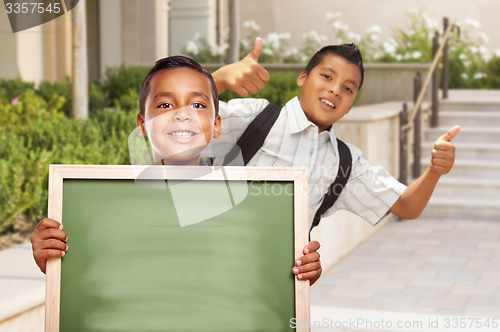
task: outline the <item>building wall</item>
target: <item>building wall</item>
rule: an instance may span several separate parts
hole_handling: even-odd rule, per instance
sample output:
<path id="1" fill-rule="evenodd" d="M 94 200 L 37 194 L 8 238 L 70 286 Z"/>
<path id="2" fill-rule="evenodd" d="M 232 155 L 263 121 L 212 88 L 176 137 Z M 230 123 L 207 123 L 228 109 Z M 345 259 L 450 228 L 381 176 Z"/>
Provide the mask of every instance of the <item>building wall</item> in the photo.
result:
<path id="1" fill-rule="evenodd" d="M 404 27 L 406 21 L 404 13 L 406 9 L 417 8 L 441 22 L 444 16 L 449 17 L 451 21 L 462 20 L 469 18 L 478 21 L 482 26 L 481 30 L 487 34 L 489 41 L 486 45 L 490 50 L 500 49 L 500 36 L 497 32 L 498 25 L 496 16 L 500 11 L 500 0 L 478 0 L 474 1 L 466 0 L 383 0 L 379 1 L 371 0 L 354 0 L 350 1 L 330 0 L 256 0 L 252 1 L 240 1 L 240 23 L 253 20 L 260 26 L 262 34 L 266 35 L 271 32 L 291 33 L 291 45 L 300 48 L 303 34 L 313 30 L 324 35 L 332 37 L 333 31 L 326 21 L 326 12 L 341 12 L 341 21 L 349 26 L 349 31 L 364 35 L 366 28 L 377 24 L 382 30 L 380 37 L 384 39 L 391 34 L 393 27 Z M 245 36 L 248 30 L 241 28 L 241 36 Z"/>
<path id="2" fill-rule="evenodd" d="M 192 0 L 188 1 L 182 0 L 170 0 L 169 22 L 170 36 L 170 54 L 173 55 L 182 53 L 183 48 L 186 44 L 188 40 L 193 40 L 196 34 L 212 43 L 216 41 L 217 4 L 215 0 Z"/>
<path id="3" fill-rule="evenodd" d="M 19 76 L 19 68 L 17 62 L 17 38 L 12 32 L 7 14 L 0 5 L 0 26 L 0 43 L 2 50 L 0 53 L 0 78 L 15 78 Z"/>
<path id="4" fill-rule="evenodd" d="M 87 44 L 88 66 L 88 76 L 89 80 L 94 80 L 100 78 L 100 22 L 101 22 L 100 18 L 99 5 L 98 0 L 86 0 L 87 29 Z"/>
<path id="5" fill-rule="evenodd" d="M 104 75 L 106 68 L 123 64 L 130 66 L 151 66 L 157 59 L 168 55 L 168 20 L 169 0 L 86 0 L 87 30 L 87 44 L 89 79 L 99 79 Z M 0 44 L 4 48 L 0 54 L 0 78 L 13 78 L 20 77 L 24 80 L 38 83 L 44 80 L 57 81 L 67 76 L 71 77 L 72 61 L 72 33 L 71 12 L 61 16 L 54 20 L 33 28 L 19 32 L 13 33 L 6 13 L 2 10 L 0 14 Z"/>
<path id="6" fill-rule="evenodd" d="M 100 32 L 99 44 L 100 50 L 100 76 L 102 77 L 108 67 L 115 67 L 120 65 L 123 63 L 122 54 L 122 21 L 121 17 L 122 7 L 122 0 L 107 0 L 105 1 L 99 1 L 99 23 L 101 27 Z"/>
<path id="7" fill-rule="evenodd" d="M 121 65 L 150 65 L 158 58 L 181 52 L 184 45 L 197 34 L 212 42 L 221 41 L 228 28 L 227 0 L 87 0 L 88 11 L 89 69 L 91 78 L 102 76 L 106 67 Z M 390 34 L 393 27 L 403 27 L 405 23 L 404 9 L 419 8 L 430 16 L 440 20 L 447 15 L 452 21 L 470 18 L 480 22 L 489 39 L 486 45 L 490 50 L 500 49 L 500 35 L 496 33 L 496 16 L 500 9 L 500 0 L 438 0 L 354 0 L 347 3 L 339 0 L 263 0 L 243 1 L 239 0 L 239 24 L 249 20 L 257 21 L 262 35 L 272 32 L 291 32 L 291 46 L 300 47 L 303 34 L 313 30 L 325 35 L 333 35 L 325 17 L 326 12 L 341 12 L 343 23 L 349 25 L 350 31 L 362 34 L 370 26 L 377 25 L 382 28 L 381 39 Z M 24 79 L 38 82 L 42 80 L 58 80 L 71 73 L 71 15 L 66 14 L 41 26 L 13 34 L 6 13 L 2 10 L 0 14 L 0 43 L 3 49 L 0 55 L 0 77 L 9 78 L 20 76 Z M 245 36 L 248 31 L 241 25 L 240 36 Z"/>
<path id="8" fill-rule="evenodd" d="M 155 43 L 156 37 L 154 13 L 155 7 L 155 0 L 122 0 L 122 56 L 123 64 L 136 66 L 141 65 L 151 65 L 156 60 Z"/>

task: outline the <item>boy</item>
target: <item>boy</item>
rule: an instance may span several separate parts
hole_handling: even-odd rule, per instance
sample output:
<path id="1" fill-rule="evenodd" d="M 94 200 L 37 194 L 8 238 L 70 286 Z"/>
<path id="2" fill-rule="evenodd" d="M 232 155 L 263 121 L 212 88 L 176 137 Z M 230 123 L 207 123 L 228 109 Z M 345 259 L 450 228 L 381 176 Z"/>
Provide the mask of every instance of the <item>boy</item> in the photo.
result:
<path id="1" fill-rule="evenodd" d="M 333 124 L 349 112 L 357 94 L 363 83 L 364 71 L 361 55 L 356 45 L 352 44 L 323 47 L 313 56 L 302 73 L 297 77 L 297 84 L 301 89 L 300 97 L 291 99 L 284 106 L 261 148 L 246 165 L 271 166 L 287 166 L 308 167 L 309 175 L 309 209 L 310 225 L 330 185 L 335 179 L 339 166 L 339 154 Z M 426 205 L 440 176 L 449 172 L 453 165 L 455 148 L 451 141 L 458 133 L 460 128 L 456 125 L 434 143 L 430 165 L 421 177 L 407 187 L 400 183 L 382 168 L 370 166 L 356 147 L 348 144 L 352 159 L 352 171 L 347 183 L 334 205 L 323 216 L 330 214 L 339 209 L 346 209 L 359 215 L 374 225 L 390 212 L 404 219 L 413 219 L 418 217 Z M 221 68 L 213 74 L 219 93 L 229 89 L 243 96 L 261 89 L 270 76 L 257 62 L 262 46 L 262 40 L 257 39 L 251 53 L 241 61 Z M 236 142 L 249 124 L 268 104 L 268 100 L 258 99 L 235 99 L 225 103 L 221 102 L 220 109 L 223 125 L 223 130 L 219 139 L 208 147 L 206 154 L 215 158 L 215 164 L 222 162 L 220 144 L 230 145 Z"/>
<path id="2" fill-rule="evenodd" d="M 216 87 L 212 76 L 193 60 L 182 56 L 174 56 L 158 60 L 146 77 L 141 87 L 140 102 L 140 110 L 136 120 L 138 134 L 142 136 L 148 135 L 149 140 L 152 148 L 155 164 L 176 165 L 199 165 L 204 163 L 200 157 L 200 153 L 212 139 L 219 137 L 221 129 L 221 119 L 218 113 L 218 96 Z M 53 257 L 63 257 L 68 249 L 67 243 L 67 235 L 62 229 L 62 225 L 58 222 L 49 218 L 45 218 L 36 226 L 31 237 L 34 259 L 41 270 L 45 273 L 47 259 Z M 311 279 L 311 285 L 319 277 L 320 271 L 319 255 L 316 251 L 319 247 L 319 243 L 315 241 L 308 244 L 304 249 L 304 256 L 298 259 L 300 263 L 292 271 L 302 280 Z"/>

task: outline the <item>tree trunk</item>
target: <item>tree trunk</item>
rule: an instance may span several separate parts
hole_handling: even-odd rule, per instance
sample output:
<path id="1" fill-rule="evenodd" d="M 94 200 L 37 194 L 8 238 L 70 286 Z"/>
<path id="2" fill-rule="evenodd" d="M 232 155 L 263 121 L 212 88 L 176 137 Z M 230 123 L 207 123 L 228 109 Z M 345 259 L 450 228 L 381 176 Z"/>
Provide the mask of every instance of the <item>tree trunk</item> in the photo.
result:
<path id="1" fill-rule="evenodd" d="M 72 83 L 72 118 L 88 118 L 88 70 L 86 24 L 86 0 L 80 0 L 76 6 L 72 10 L 73 47 Z"/>

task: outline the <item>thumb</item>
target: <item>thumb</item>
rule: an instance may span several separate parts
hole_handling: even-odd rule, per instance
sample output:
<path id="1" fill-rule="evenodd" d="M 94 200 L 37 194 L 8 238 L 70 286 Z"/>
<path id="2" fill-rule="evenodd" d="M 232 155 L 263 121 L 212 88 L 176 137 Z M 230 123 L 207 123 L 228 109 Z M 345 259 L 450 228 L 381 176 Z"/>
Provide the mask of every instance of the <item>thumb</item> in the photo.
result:
<path id="1" fill-rule="evenodd" d="M 257 37 L 254 44 L 252 51 L 248 54 L 249 57 L 258 62 L 258 59 L 262 51 L 263 47 L 263 42 L 262 38 L 258 37 Z"/>
<path id="2" fill-rule="evenodd" d="M 460 130 L 460 126 L 457 125 L 448 130 L 448 132 L 444 134 L 444 135 L 440 137 L 440 140 L 445 140 L 443 141 L 451 142 L 452 139 L 456 137 Z"/>

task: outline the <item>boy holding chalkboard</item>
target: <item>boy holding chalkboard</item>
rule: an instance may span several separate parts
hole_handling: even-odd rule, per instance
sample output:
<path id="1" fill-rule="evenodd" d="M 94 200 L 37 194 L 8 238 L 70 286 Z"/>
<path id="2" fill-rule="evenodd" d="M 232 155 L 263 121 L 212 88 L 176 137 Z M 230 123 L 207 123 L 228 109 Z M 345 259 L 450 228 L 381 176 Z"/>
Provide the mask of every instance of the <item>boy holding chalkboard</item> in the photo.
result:
<path id="1" fill-rule="evenodd" d="M 451 140 L 460 132 L 458 125 L 452 128 L 434 143 L 430 164 L 421 177 L 407 187 L 397 181 L 385 170 L 379 167 L 373 167 L 363 158 L 360 150 L 354 146 L 337 141 L 333 125 L 349 112 L 359 90 L 363 84 L 364 72 L 361 54 L 355 44 L 325 46 L 315 54 L 297 79 L 297 85 L 301 88 L 300 97 L 291 99 L 283 108 L 279 107 L 277 112 L 267 112 L 271 114 L 280 114 L 267 121 L 275 121 L 262 144 L 251 157 L 246 159 L 244 164 L 252 166 L 308 167 L 309 199 L 309 213 L 311 229 L 325 216 L 341 209 L 348 210 L 376 225 L 389 211 L 403 219 L 413 219 L 418 217 L 426 205 L 441 175 L 449 173 L 454 163 L 455 147 Z M 223 123 L 221 137 L 209 145 L 206 154 L 214 158 L 216 165 L 227 161 L 224 155 L 217 154 L 222 150 L 219 145 L 240 145 L 242 152 L 247 145 L 240 143 L 240 139 L 259 116 L 270 108 L 267 99 L 232 99 L 227 103 L 220 102 L 220 111 Z M 244 97 L 261 89 L 269 78 L 269 74 L 257 63 L 262 47 L 262 40 L 258 38 L 251 53 L 239 62 L 222 67 L 213 74 L 219 93 L 229 89 Z M 335 203 L 324 209 L 327 193 L 335 191 L 337 195 Z M 339 188 L 331 188 L 339 176 L 347 181 L 338 194 Z M 349 160 L 346 167 L 339 166 L 346 155 Z"/>
<path id="2" fill-rule="evenodd" d="M 140 136 L 148 136 L 153 154 L 155 164 L 162 165 L 207 165 L 200 157 L 201 152 L 210 142 L 214 138 L 219 137 L 221 130 L 221 118 L 218 112 L 219 106 L 217 89 L 211 74 L 206 71 L 196 62 L 189 58 L 181 56 L 175 56 L 158 60 L 146 77 L 141 87 L 140 102 L 140 110 L 136 120 L 137 131 Z M 47 259 L 53 257 L 63 257 L 68 249 L 66 244 L 67 234 L 63 231 L 60 223 L 52 219 L 44 218 L 34 229 L 31 239 L 34 259 L 41 270 L 45 273 Z M 299 263 L 292 269 L 298 278 L 303 280 L 311 279 L 311 284 L 315 282 L 321 273 L 318 253 L 319 243 L 314 240 L 304 248 L 304 256 L 298 259 Z"/>

